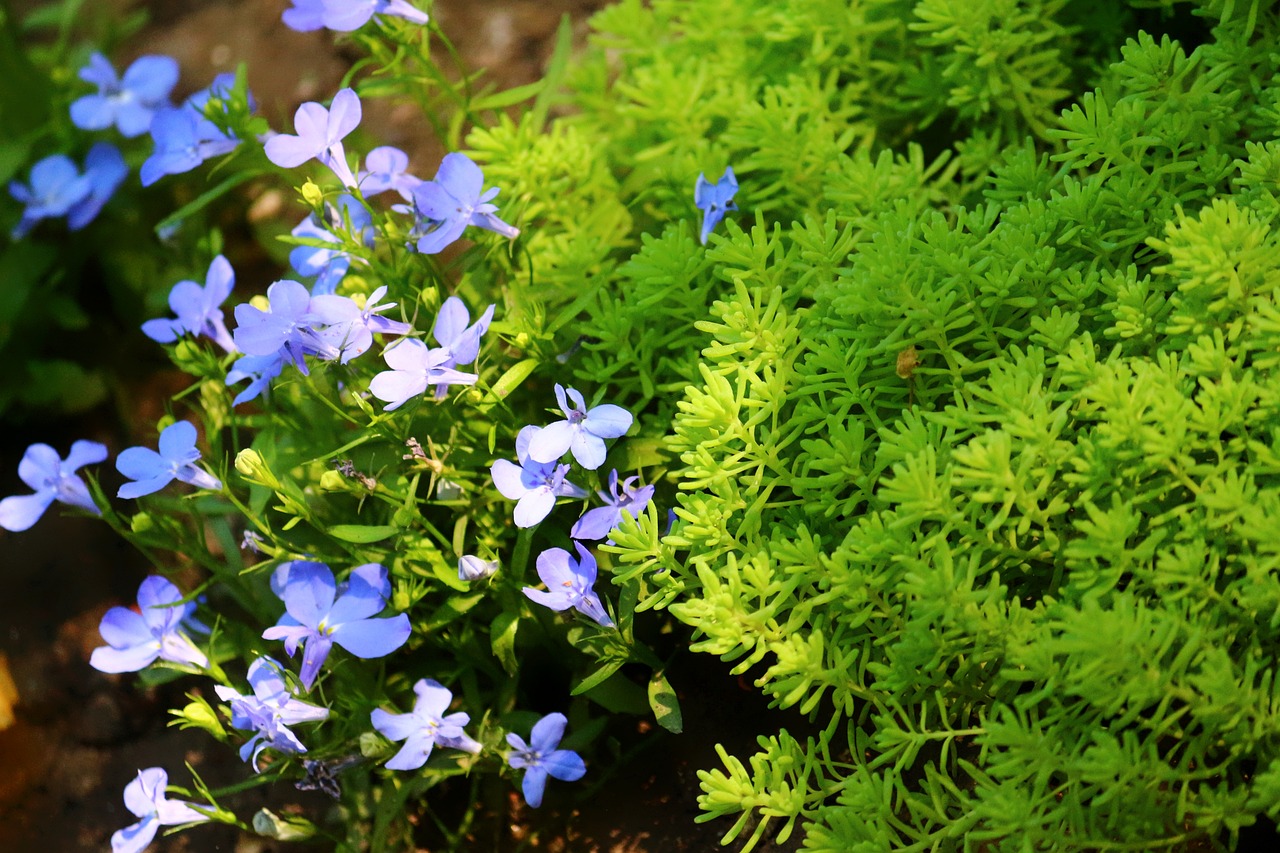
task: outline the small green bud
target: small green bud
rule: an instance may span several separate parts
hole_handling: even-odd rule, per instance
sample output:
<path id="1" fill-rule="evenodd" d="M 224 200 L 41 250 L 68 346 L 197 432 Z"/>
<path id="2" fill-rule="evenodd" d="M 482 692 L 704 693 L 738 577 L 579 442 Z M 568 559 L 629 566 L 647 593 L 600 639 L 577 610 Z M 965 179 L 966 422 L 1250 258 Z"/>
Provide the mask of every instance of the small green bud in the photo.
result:
<path id="1" fill-rule="evenodd" d="M 144 534 L 150 531 L 154 528 L 154 523 L 150 515 L 145 512 L 139 512 L 132 517 L 130 525 L 133 533 L 138 534 Z"/>
<path id="2" fill-rule="evenodd" d="M 238 453 L 235 460 L 235 466 L 237 470 L 244 478 L 250 482 L 266 486 L 273 489 L 281 489 L 281 484 L 268 467 L 259 453 L 251 448 L 245 448 Z"/>
<path id="3" fill-rule="evenodd" d="M 316 828 L 314 824 L 304 818 L 293 816 L 280 816 L 267 809 L 263 808 L 254 815 L 252 823 L 253 831 L 262 836 L 282 841 L 291 841 L 302 840 L 313 837 L 316 833 Z"/>
<path id="4" fill-rule="evenodd" d="M 323 473 L 318 484 L 323 491 L 345 491 L 347 487 L 346 481 L 342 474 L 334 470 L 328 470 Z"/>

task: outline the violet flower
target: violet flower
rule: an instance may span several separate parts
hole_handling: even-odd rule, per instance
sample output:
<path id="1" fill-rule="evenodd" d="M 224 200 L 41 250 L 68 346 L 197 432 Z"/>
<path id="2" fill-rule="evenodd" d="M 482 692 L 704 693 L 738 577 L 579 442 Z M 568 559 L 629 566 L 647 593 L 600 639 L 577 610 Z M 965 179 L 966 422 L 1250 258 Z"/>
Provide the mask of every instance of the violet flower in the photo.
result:
<path id="1" fill-rule="evenodd" d="M 574 608 L 606 628 L 614 625 L 593 589 L 597 574 L 597 565 L 594 557 L 580 542 L 573 542 L 579 554 L 580 560 L 575 562 L 566 550 L 559 548 L 548 549 L 539 555 L 536 563 L 539 576 L 547 588 L 546 592 L 526 586 L 522 591 L 529 599 L 558 612 Z"/>
<path id="2" fill-rule="evenodd" d="M 266 155 L 271 162 L 285 168 L 294 168 L 313 158 L 330 168 L 345 187 L 354 188 L 358 184 L 347 163 L 342 140 L 358 126 L 362 116 L 361 103 L 356 93 L 351 88 L 344 88 L 336 94 L 329 109 L 316 102 L 308 102 L 301 105 L 295 113 L 295 135 L 279 134 L 267 140 L 265 147 Z"/>
<path id="3" fill-rule="evenodd" d="M 576 523 L 570 531 L 571 538 L 581 540 L 598 540 L 606 538 L 611 530 L 621 523 L 624 510 L 636 519 L 651 499 L 656 487 L 651 485 L 636 488 L 632 485 L 639 479 L 634 475 L 619 484 L 618 473 L 615 468 L 609 475 L 609 491 L 598 490 L 597 494 L 607 505 L 587 511 Z"/>
<path id="4" fill-rule="evenodd" d="M 413 190 L 413 211 L 419 220 L 414 232 L 417 251 L 426 254 L 438 253 L 458 239 L 469 224 L 480 227 L 513 239 L 521 232 L 494 216 L 497 207 L 488 202 L 499 193 L 498 187 L 483 191 L 483 174 L 479 167 L 465 155 L 457 152 L 445 155 L 434 180 L 421 182 Z"/>

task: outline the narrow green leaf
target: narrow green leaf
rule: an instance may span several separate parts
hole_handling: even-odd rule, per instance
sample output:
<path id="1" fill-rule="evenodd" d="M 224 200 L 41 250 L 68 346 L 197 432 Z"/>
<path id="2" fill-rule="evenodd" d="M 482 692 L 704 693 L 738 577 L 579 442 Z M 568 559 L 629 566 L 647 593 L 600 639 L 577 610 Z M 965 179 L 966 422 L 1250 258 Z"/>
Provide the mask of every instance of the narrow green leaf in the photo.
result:
<path id="1" fill-rule="evenodd" d="M 513 676 L 517 673 L 518 666 L 515 655 L 515 642 L 520 622 L 518 613 L 504 612 L 494 619 L 490 627 L 491 648 L 495 656 L 509 675 Z"/>
<path id="2" fill-rule="evenodd" d="M 388 525 L 349 525 L 336 525 L 324 528 L 328 534 L 343 541 L 359 544 L 364 544 L 376 542 L 386 539 L 397 533 L 398 528 Z"/>

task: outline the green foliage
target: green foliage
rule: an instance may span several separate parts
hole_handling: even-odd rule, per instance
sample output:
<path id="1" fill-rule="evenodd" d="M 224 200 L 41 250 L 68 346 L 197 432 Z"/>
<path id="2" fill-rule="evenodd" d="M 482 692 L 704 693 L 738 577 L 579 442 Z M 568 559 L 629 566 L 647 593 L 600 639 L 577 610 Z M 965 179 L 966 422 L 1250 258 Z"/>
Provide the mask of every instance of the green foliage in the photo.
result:
<path id="1" fill-rule="evenodd" d="M 1272 798 L 1280 738 L 1273 714 L 1280 492 L 1276 421 L 1280 336 L 1280 153 L 1275 13 L 1258 3 L 1198 3 L 1206 43 L 1193 49 L 1135 28 L 1139 7 L 1060 2 L 699 2 L 621 3 L 596 16 L 593 47 L 570 75 L 565 100 L 575 109 L 541 139 L 570 132 L 585 174 L 609 173 L 640 241 L 609 236 L 621 220 L 606 199 L 599 224 L 590 215 L 605 177 L 547 200 L 534 217 L 614 254 L 583 277 L 555 251 L 535 248 L 514 261 L 553 305 L 590 281 L 589 319 L 563 330 L 589 336 L 572 362 L 582 379 L 608 383 L 648 409 L 643 435 L 664 440 L 677 520 L 668 534 L 653 510 L 614 532 L 614 582 L 639 585 L 638 612 L 664 610 L 694 630 L 693 650 L 718 655 L 784 708 L 797 708 L 816 724 L 807 740 L 780 731 L 746 762 L 721 750 L 725 769 L 702 772 L 705 816 L 739 816 L 726 836 L 757 844 L 774 818 L 802 831 L 806 849 L 1150 849 L 1233 845 L 1238 831 L 1276 812 Z M 736 170 L 741 208 L 703 250 L 694 243 L 693 177 Z M 537 129 L 515 122 L 471 137 L 484 150 L 510 149 Z M 537 191 L 512 169 L 518 194 Z"/>

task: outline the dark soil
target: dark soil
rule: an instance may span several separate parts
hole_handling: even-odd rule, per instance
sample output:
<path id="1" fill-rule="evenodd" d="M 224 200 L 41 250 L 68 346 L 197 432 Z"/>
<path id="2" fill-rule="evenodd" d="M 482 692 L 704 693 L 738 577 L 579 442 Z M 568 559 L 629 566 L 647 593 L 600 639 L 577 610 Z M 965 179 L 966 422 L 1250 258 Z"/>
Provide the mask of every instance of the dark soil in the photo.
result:
<path id="1" fill-rule="evenodd" d="M 203 733 L 167 727 L 167 709 L 185 704 L 184 693 L 208 689 L 198 678 L 145 689 L 134 675 L 107 676 L 87 666 L 101 616 L 113 604 L 131 605 L 148 567 L 141 556 L 94 520 L 54 510 L 23 535 L 0 532 L 0 563 L 6 593 L 0 600 L 0 720 L 4 720 L 4 668 L 11 672 L 17 696 L 16 722 L 0 734 L 0 852 L 76 853 L 109 849 L 111 833 L 135 820 L 125 808 L 120 793 L 139 768 L 165 766 L 172 784 L 188 785 L 187 763 L 214 788 L 244 780 L 248 772 L 233 751 Z M 755 751 L 755 735 L 778 728 L 760 695 L 712 659 L 696 659 L 670 674 L 682 701 L 687 732 L 678 737 L 652 731 L 638 757 L 601 782 L 587 801 L 571 807 L 572 795 L 550 796 L 534 822 L 513 791 L 503 813 L 482 816 L 472 849 L 657 853 L 716 850 L 729 821 L 696 824 L 699 769 L 718 767 L 717 742 L 744 759 Z M 128 10 L 148 5 L 152 22 L 126 49 L 130 54 L 166 53 L 180 60 L 184 87 L 195 90 L 217 74 L 247 61 L 250 87 L 275 126 L 282 127 L 298 103 L 334 92 L 351 60 L 327 33 L 294 34 L 279 22 L 285 0 L 159 0 L 146 4 L 115 0 L 92 0 Z M 504 88 L 532 81 L 540 75 L 562 15 L 571 15 L 578 40 L 585 38 L 586 18 L 602 0 L 438 0 L 434 14 L 470 67 L 487 69 L 490 79 Z M 17 463 L 29 442 L 46 441 L 62 452 L 78 437 L 104 441 L 114 453 L 149 436 L 127 434 L 149 428 L 161 413 L 175 377 L 158 373 L 127 392 L 115 410 L 98 410 L 81 421 L 5 429 L 0 439 L 0 496 L 26 491 L 16 477 Z M 442 150 L 425 125 L 410 112 L 381 102 L 367 111 L 363 128 L 381 144 L 396 144 L 410 153 L 413 171 L 430 174 Z M 253 853 L 292 848 L 222 827 L 202 827 L 156 842 L 150 850 Z M 326 796 L 281 787 L 250 789 L 225 803 L 245 820 L 264 804 L 322 821 L 332 804 Z M 283 198 L 245 199 L 264 216 L 285 215 Z M 98 467 L 109 494 L 118 486 L 110 464 Z M 784 847 L 766 841 L 755 849 L 768 853 L 799 847 L 795 837 Z"/>

